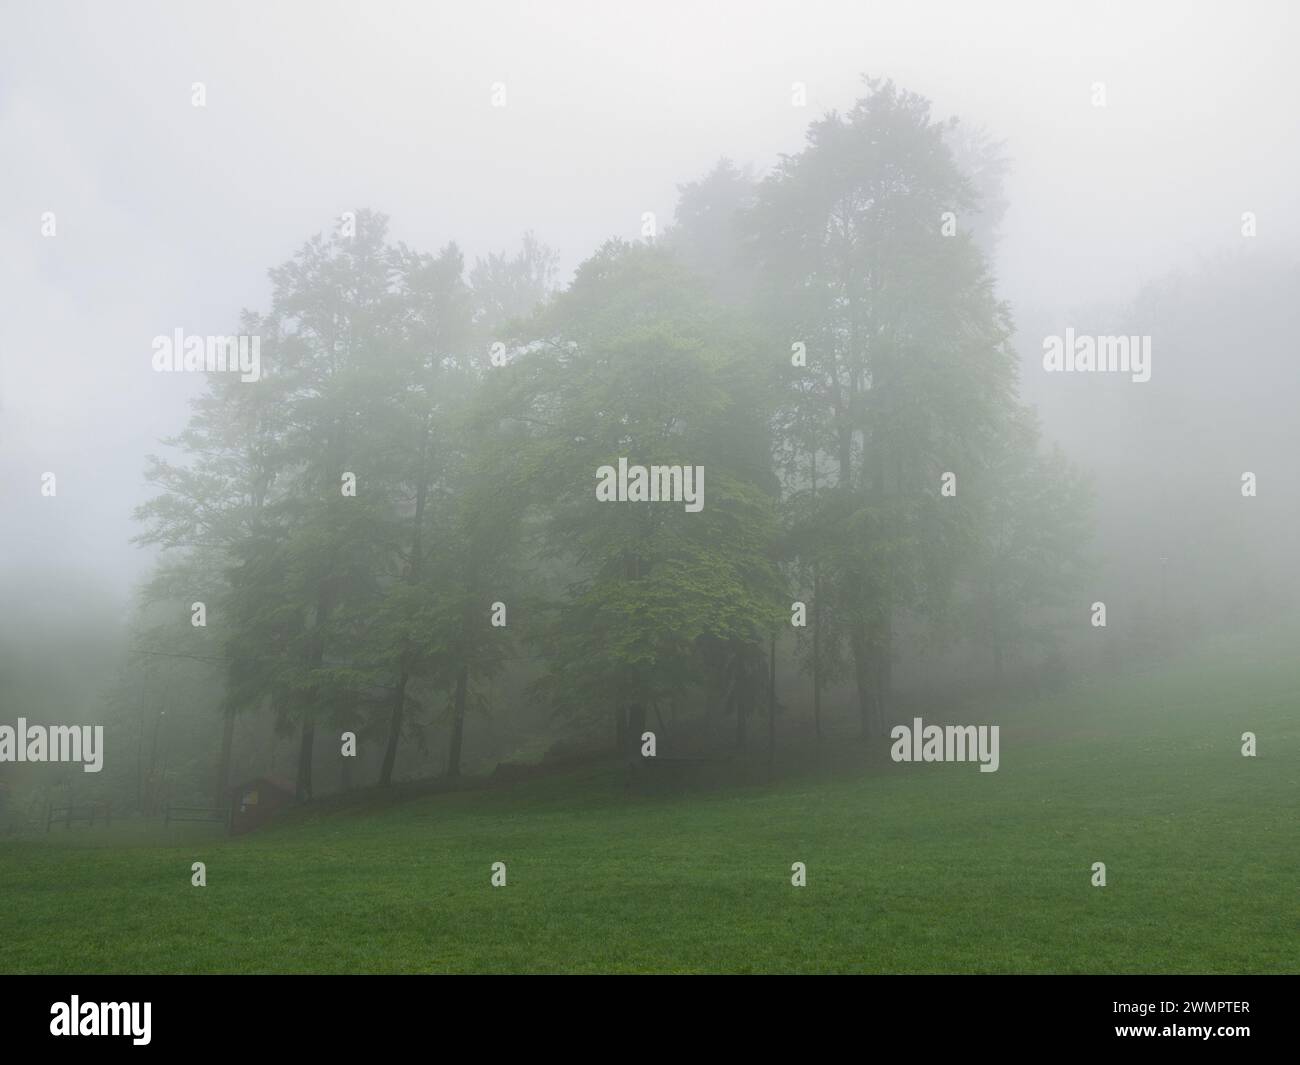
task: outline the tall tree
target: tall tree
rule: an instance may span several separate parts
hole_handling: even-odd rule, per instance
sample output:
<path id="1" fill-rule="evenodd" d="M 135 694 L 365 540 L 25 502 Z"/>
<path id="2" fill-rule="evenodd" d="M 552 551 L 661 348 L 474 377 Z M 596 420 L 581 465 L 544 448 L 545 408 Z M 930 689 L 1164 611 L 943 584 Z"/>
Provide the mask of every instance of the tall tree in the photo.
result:
<path id="1" fill-rule="evenodd" d="M 739 410 L 727 385 L 745 364 L 732 345 L 738 336 L 691 275 L 665 249 L 611 242 L 580 268 L 573 283 L 537 322 L 534 343 L 512 366 L 516 418 L 531 429 L 531 444 L 518 455 L 518 467 L 547 513 L 549 550 L 576 563 L 579 576 L 555 611 L 546 646 L 551 660 L 542 688 L 556 705 L 579 714 L 604 704 L 613 711 L 629 756 L 652 709 L 682 691 L 699 673 L 705 642 L 759 649 L 780 611 L 780 576 L 770 553 L 776 525 L 762 412 Z M 702 509 L 690 513 L 683 502 L 600 501 L 596 489 L 601 467 L 618 468 L 621 459 L 630 465 L 704 468 Z M 743 719 L 755 707 L 738 707 Z"/>
<path id="2" fill-rule="evenodd" d="M 931 118 L 928 102 L 887 82 L 868 81 L 868 94 L 846 114 L 831 113 L 810 125 L 806 150 L 784 160 L 763 183 L 751 219 L 752 246 L 763 273 L 763 306 L 770 309 L 773 332 L 806 345 L 808 370 L 797 382 L 799 404 L 813 404 L 819 424 L 829 427 L 834 496 L 821 514 L 834 533 L 834 614 L 847 633 L 864 735 L 880 731 L 886 711 L 895 614 L 901 608 L 926 601 L 926 582 L 943 577 L 944 568 L 927 565 L 926 547 L 934 543 L 924 522 L 939 491 L 940 473 L 977 466 L 1013 401 L 1014 379 L 1007 314 L 996 300 L 983 257 L 968 236 L 944 229 L 945 213 L 959 213 L 974 202 L 974 193 L 944 143 L 944 127 Z"/>
<path id="3" fill-rule="evenodd" d="M 267 505 L 275 499 L 286 464 L 285 451 L 284 380 L 268 366 L 257 381 L 245 381 L 229 373 L 208 374 L 205 391 L 194 401 L 192 415 L 183 433 L 164 442 L 181 454 L 179 461 L 150 454 L 145 478 L 159 493 L 135 510 L 135 518 L 146 527 L 135 539 L 136 543 L 161 546 L 168 554 L 144 590 L 145 601 L 170 601 L 174 620 L 189 637 L 184 648 L 166 642 L 175 652 L 218 655 L 233 632 L 231 568 L 237 564 L 240 546 L 260 534 Z M 213 802 L 222 804 L 229 776 L 234 729 L 239 699 L 224 699 L 221 743 L 213 780 Z M 261 335 L 262 323 L 256 314 L 246 311 L 240 324 L 243 335 Z M 227 664 L 228 694 L 235 689 L 247 664 L 234 660 Z M 191 603 L 204 604 L 205 626 L 189 626 Z M 164 642 L 161 625 L 153 630 L 154 641 Z"/>
<path id="4" fill-rule="evenodd" d="M 379 783 L 386 787 L 391 783 L 414 680 L 433 672 L 434 655 L 421 619 L 425 604 L 431 555 L 443 548 L 443 536 L 434 534 L 446 499 L 453 495 L 454 453 L 458 450 L 456 416 L 468 399 L 475 371 L 472 298 L 463 278 L 463 261 L 458 249 L 451 244 L 436 257 L 418 254 L 402 247 L 394 251 L 393 264 L 403 310 L 400 342 L 393 347 L 393 361 L 386 367 L 389 408 L 383 423 L 386 464 L 397 473 L 398 548 L 372 632 L 373 660 L 387 662 L 395 676 Z"/>
<path id="5" fill-rule="evenodd" d="M 284 719 L 298 723 L 300 736 L 296 788 L 301 799 L 312 795 L 315 728 L 321 715 L 355 699 L 357 690 L 376 682 L 369 663 L 358 663 L 352 650 L 363 606 L 379 593 L 379 577 L 397 545 L 393 500 L 400 474 L 385 462 L 385 419 L 391 412 L 391 381 L 383 371 L 402 342 L 401 313 L 385 216 L 366 210 L 357 212 L 354 229 L 312 238 L 289 262 L 271 271 L 273 298 L 262 352 L 285 382 L 287 427 L 284 436 L 289 484 L 274 508 L 265 536 L 248 543 L 241 574 L 243 623 L 237 643 L 244 657 L 257 662 L 255 692 L 271 692 Z"/>

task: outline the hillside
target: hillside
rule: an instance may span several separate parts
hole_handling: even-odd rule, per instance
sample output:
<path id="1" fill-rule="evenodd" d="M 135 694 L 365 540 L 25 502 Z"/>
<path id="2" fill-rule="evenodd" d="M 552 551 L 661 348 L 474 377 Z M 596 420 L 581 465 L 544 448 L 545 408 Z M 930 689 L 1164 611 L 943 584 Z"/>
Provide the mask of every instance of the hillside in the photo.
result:
<path id="1" fill-rule="evenodd" d="M 198 838 L 181 846 L 93 845 L 91 833 L 55 830 L 45 842 L 0 843 L 0 972 L 404 972 L 583 971 L 784 972 L 1296 972 L 1300 720 L 1294 640 L 1277 633 L 1267 644 L 1240 639 L 1151 672 L 1077 687 L 1047 699 L 961 708 L 961 719 L 1002 724 L 1001 768 L 983 775 L 974 764 L 902 765 L 844 754 L 834 763 L 764 786 L 625 795 L 616 771 L 592 769 L 485 790 L 304 817 L 244 839 Z M 206 862 L 208 887 L 189 886 L 193 861 Z M 1241 756 L 1242 732 L 1257 733 L 1259 757 Z M 490 866 L 506 862 L 508 885 L 490 887 Z M 807 887 L 791 887 L 791 863 L 807 865 Z M 1106 862 L 1107 887 L 1091 887 L 1091 865 Z M 928 720 L 954 720 L 936 707 Z"/>

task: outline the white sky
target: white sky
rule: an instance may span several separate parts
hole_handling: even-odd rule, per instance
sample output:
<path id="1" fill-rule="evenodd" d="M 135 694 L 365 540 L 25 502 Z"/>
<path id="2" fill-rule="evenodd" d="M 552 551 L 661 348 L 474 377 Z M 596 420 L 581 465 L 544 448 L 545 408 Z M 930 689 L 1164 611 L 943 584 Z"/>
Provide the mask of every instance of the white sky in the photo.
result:
<path id="1" fill-rule="evenodd" d="M 1241 211 L 1258 213 L 1261 244 L 1295 244 L 1300 216 L 1300 65 L 1296 61 L 1300 17 L 1288 3 L 684 3 L 283 3 L 64 3 L 0 0 L 0 611 L 6 574 L 39 582 L 93 572 L 123 593 L 148 563 L 128 541 L 130 508 L 142 498 L 144 455 L 183 424 L 196 377 L 152 373 L 150 339 L 161 332 L 233 332 L 241 306 L 267 308 L 267 271 L 344 210 L 367 205 L 391 214 L 393 235 L 427 251 L 456 239 L 468 257 L 514 246 L 526 228 L 559 249 L 567 272 L 611 235 L 637 237 L 643 210 L 670 221 L 677 185 L 700 176 L 721 154 L 763 168 L 802 145 L 802 129 L 819 111 L 851 105 L 863 72 L 885 76 L 1007 139 L 1016 162 L 999 268 L 1002 293 L 1023 314 L 1129 298 L 1140 282 L 1238 243 Z M 59 474 L 58 503 L 39 498 L 42 471 Z M 790 106 L 791 81 L 808 83 L 809 108 Z M 57 212 L 58 237 L 40 236 L 41 212 Z M 190 106 L 191 82 L 206 82 L 207 108 Z M 507 108 L 490 107 L 493 82 L 507 85 Z M 1105 81 L 1108 107 L 1091 106 L 1093 82 Z"/>

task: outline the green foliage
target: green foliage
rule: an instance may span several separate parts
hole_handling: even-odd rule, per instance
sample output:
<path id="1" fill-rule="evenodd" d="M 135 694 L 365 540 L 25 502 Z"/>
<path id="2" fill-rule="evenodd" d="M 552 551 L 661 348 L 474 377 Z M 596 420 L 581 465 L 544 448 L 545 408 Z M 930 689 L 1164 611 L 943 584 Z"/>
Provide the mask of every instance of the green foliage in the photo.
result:
<path id="1" fill-rule="evenodd" d="M 534 692 L 575 723 L 698 694 L 737 719 L 739 741 L 768 684 L 770 641 L 788 628 L 792 598 L 811 603 L 813 631 L 798 632 L 802 662 L 820 687 L 852 677 L 867 730 L 883 720 L 896 632 L 903 621 L 1015 645 L 1068 587 L 1085 496 L 1071 471 L 1044 454 L 1017 400 L 1009 315 L 997 300 L 983 255 L 1001 215 L 1002 151 L 988 136 L 934 120 L 925 99 L 873 80 L 855 107 L 814 121 L 804 147 L 760 182 L 727 160 L 682 190 L 674 225 L 659 244 L 610 241 L 580 266 L 564 291 L 553 292 L 556 254 L 528 234 L 517 254 L 492 253 L 467 270 L 455 243 L 432 256 L 389 241 L 385 216 L 359 211 L 354 235 L 316 235 L 273 271 L 270 311 L 244 315 L 244 330 L 262 335 L 263 377 L 254 384 L 215 375 L 174 445 L 180 459 L 151 458 L 147 474 L 159 495 L 139 509 L 143 541 L 169 550 L 146 595 L 177 615 L 191 598 L 208 603 L 211 630 L 184 645 L 225 661 L 224 712 L 266 713 L 300 734 L 299 791 L 309 794 L 314 725 L 332 721 L 388 738 L 381 782 L 390 781 L 402 737 L 423 737 L 430 705 L 451 708 L 450 774 L 458 771 L 465 713 L 484 703 L 482 691 L 518 657 L 540 659 Z M 598 469 L 628 464 L 704 469 L 704 508 L 601 502 L 595 492 Z M 942 232 L 947 211 L 982 217 L 982 230 Z M 957 497 L 939 496 L 943 473 L 957 473 Z M 505 628 L 490 623 L 496 602 L 508 612 Z M 806 346 L 807 365 L 791 364 L 794 343 Z M 340 492 L 346 474 L 356 477 L 356 496 Z"/>
<path id="2" fill-rule="evenodd" d="M 536 321 L 533 347 L 512 369 L 515 417 L 530 428 L 529 444 L 519 453 L 539 505 L 547 509 L 549 549 L 570 558 L 579 571 L 566 600 L 555 605 L 544 642 L 551 669 L 541 686 L 555 705 L 588 713 L 624 702 L 655 703 L 698 679 L 698 644 L 705 639 L 757 641 L 779 623 L 781 582 L 771 551 L 776 529 L 775 498 L 764 481 L 766 442 L 744 425 L 765 425 L 761 410 L 737 408 L 738 394 L 728 387 L 740 359 L 737 329 L 668 250 L 612 242 L 580 269 L 573 285 Z M 631 464 L 704 466 L 705 506 L 692 514 L 680 502 L 633 506 L 596 499 L 596 471 L 622 458 Z"/>

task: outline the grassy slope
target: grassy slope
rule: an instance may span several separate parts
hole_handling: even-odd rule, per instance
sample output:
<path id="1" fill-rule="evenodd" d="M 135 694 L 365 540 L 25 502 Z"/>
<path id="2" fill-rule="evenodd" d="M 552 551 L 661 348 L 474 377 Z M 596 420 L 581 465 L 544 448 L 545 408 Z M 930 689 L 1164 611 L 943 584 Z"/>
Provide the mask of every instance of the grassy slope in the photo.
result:
<path id="1" fill-rule="evenodd" d="M 1157 673 L 1080 687 L 1045 701 L 963 710 L 962 718 L 1002 724 L 1001 771 L 983 775 L 972 765 L 875 765 L 863 773 L 803 776 L 769 788 L 625 799 L 607 774 L 589 773 L 524 783 L 508 791 L 463 793 L 292 825 L 235 841 L 213 839 L 180 847 L 79 848 L 60 842 L 0 844 L 0 972 L 355 972 L 494 971 L 1297 972 L 1300 720 L 1294 643 L 1278 638 L 1267 651 L 1245 640 Z M 808 888 L 791 888 L 788 869 L 795 859 L 808 863 Z M 1242 758 L 1239 737 L 1247 729 L 1259 735 L 1259 758 Z M 207 862 L 209 887 L 190 888 L 190 862 Z M 509 887 L 489 887 L 489 865 L 508 862 Z M 1109 886 L 1090 887 L 1091 862 L 1107 863 Z"/>

